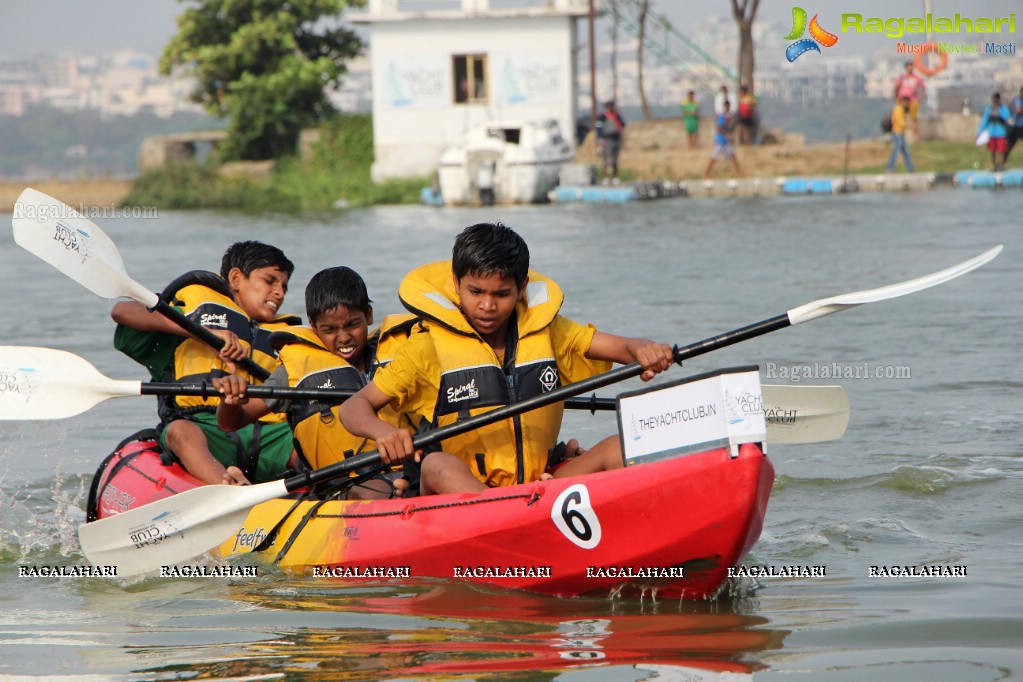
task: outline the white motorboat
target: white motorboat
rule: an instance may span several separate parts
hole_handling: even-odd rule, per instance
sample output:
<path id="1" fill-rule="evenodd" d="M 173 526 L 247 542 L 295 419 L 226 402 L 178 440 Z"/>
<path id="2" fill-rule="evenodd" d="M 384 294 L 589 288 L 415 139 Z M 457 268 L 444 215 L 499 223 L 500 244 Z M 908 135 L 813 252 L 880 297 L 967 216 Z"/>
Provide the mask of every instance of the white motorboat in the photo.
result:
<path id="1" fill-rule="evenodd" d="M 562 165 L 574 161 L 574 150 L 563 137 L 558 123 L 552 119 L 525 123 L 493 122 L 468 130 L 462 142 L 445 150 L 438 165 L 438 181 L 442 202 L 447 205 L 502 203 L 531 203 L 548 201 L 548 192 L 557 185 Z"/>

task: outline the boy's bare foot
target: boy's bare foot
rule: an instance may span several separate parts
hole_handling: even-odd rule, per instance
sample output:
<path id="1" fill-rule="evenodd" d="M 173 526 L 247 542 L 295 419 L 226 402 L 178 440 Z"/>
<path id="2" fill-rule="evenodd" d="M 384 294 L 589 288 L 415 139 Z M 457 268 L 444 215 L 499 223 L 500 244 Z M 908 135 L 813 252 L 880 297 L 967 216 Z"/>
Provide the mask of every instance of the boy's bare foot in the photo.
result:
<path id="1" fill-rule="evenodd" d="M 239 468 L 234 466 L 231 466 L 226 468 L 222 481 L 223 485 L 251 485 L 251 483 Z"/>

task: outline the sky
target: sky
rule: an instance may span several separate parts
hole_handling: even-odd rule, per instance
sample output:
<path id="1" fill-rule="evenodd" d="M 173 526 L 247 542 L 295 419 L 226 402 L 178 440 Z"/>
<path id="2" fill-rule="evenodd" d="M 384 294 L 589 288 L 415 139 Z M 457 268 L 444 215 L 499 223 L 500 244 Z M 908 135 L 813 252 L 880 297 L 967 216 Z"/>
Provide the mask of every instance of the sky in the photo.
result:
<path id="1" fill-rule="evenodd" d="M 158 55 L 176 30 L 175 19 L 185 5 L 177 0 L 0 0 L 0 55 L 19 58 L 62 52 L 97 54 L 110 50 L 130 48 Z M 821 13 L 821 26 L 837 25 L 842 12 L 856 12 L 868 17 L 919 16 L 923 14 L 924 0 L 812 0 L 761 0 L 758 18 L 776 20 L 787 28 L 791 22 L 791 7 L 797 3 L 811 14 Z M 663 14 L 684 34 L 693 35 L 692 28 L 714 14 L 727 17 L 731 15 L 731 0 L 651 0 L 652 11 Z M 1017 36 L 1023 33 L 1023 4 L 1018 0 L 932 0 L 934 15 L 950 16 L 958 11 L 965 16 L 1006 16 L 1011 12 L 1017 13 Z M 844 54 L 877 50 L 877 43 L 858 37 L 841 42 Z M 1017 41 L 1014 36 L 1005 41 Z"/>

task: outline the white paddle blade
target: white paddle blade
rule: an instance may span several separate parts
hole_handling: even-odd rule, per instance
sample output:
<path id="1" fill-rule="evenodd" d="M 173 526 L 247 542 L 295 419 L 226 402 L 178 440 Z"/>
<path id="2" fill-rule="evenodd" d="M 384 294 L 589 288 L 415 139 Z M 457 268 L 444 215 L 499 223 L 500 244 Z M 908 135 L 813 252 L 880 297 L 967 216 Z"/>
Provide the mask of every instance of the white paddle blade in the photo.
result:
<path id="1" fill-rule="evenodd" d="M 842 386 L 765 385 L 761 388 L 767 426 L 768 444 L 801 444 L 825 442 L 839 439 L 844 435 L 850 416 L 850 404 L 845 390 Z"/>
<path id="2" fill-rule="evenodd" d="M 251 508 L 258 504 L 289 494 L 284 480 L 250 486 L 213 485 L 198 487 L 117 515 L 82 525 L 79 529 L 79 539 L 82 551 L 93 566 L 116 566 L 118 576 L 137 575 L 190 560 L 220 545 L 242 525 Z"/>
<path id="3" fill-rule="evenodd" d="M 112 397 L 141 395 L 141 381 L 112 381 L 99 373 L 93 365 L 76 355 L 65 351 L 34 347 L 0 346 L 0 420 L 38 420 L 61 419 L 77 415 Z"/>
<path id="4" fill-rule="evenodd" d="M 15 203 L 12 222 L 16 243 L 97 295 L 109 299 L 124 297 L 140 302 L 150 308 L 156 305 L 158 298 L 156 294 L 142 286 L 127 275 L 120 255 L 114 243 L 98 226 L 62 202 L 34 189 L 26 188 Z"/>
<path id="5" fill-rule="evenodd" d="M 850 293 L 830 298 L 817 300 L 787 311 L 790 325 L 795 325 L 852 307 L 899 297 L 941 284 L 967 273 L 987 263 L 997 256 L 1004 249 L 1001 244 L 973 258 L 938 272 L 911 280 L 874 289 Z"/>

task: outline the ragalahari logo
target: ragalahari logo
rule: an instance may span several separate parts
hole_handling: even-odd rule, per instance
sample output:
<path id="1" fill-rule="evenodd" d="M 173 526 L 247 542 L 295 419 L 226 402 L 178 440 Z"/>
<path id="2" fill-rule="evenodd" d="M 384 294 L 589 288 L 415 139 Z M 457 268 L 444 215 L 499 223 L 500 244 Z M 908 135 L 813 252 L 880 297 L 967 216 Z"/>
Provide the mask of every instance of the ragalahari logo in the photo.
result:
<path id="1" fill-rule="evenodd" d="M 789 62 L 793 62 L 801 55 L 811 50 L 820 53 L 821 51 L 819 46 L 830 47 L 838 43 L 838 37 L 820 27 L 818 20 L 819 14 L 815 14 L 807 26 L 807 12 L 799 7 L 792 7 L 793 22 L 791 31 L 784 39 L 789 40 L 796 40 L 786 48 L 786 57 Z M 801 38 L 807 30 L 812 38 Z"/>

